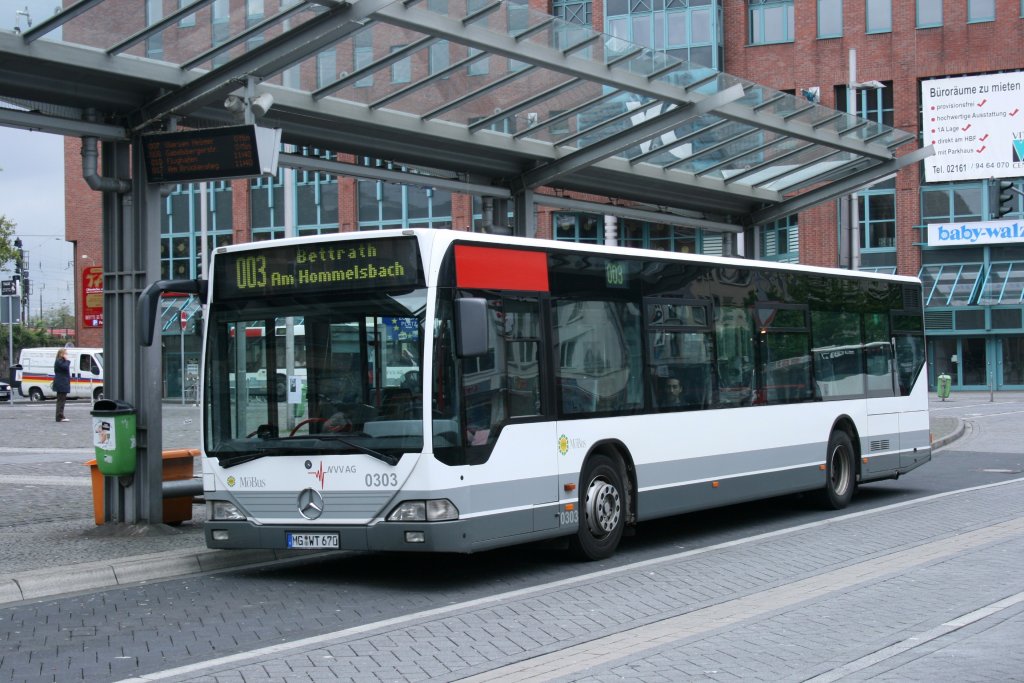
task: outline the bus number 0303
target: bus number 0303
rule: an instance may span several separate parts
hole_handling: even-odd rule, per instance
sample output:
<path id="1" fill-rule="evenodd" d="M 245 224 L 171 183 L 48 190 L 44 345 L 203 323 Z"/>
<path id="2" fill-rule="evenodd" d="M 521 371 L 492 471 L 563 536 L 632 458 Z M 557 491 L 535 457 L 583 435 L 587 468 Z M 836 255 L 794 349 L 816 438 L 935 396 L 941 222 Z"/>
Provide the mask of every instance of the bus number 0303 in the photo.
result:
<path id="1" fill-rule="evenodd" d="M 393 473 L 375 473 L 365 475 L 365 484 L 367 488 L 388 487 L 398 487 L 398 479 L 397 474 Z"/>
<path id="2" fill-rule="evenodd" d="M 266 266 L 266 256 L 248 256 L 239 258 L 236 262 L 236 282 L 238 289 L 257 288 L 263 287 L 267 285 Z"/>
<path id="3" fill-rule="evenodd" d="M 575 525 L 579 523 L 578 511 L 574 510 L 569 511 L 562 511 L 559 513 L 560 521 L 560 525 Z"/>

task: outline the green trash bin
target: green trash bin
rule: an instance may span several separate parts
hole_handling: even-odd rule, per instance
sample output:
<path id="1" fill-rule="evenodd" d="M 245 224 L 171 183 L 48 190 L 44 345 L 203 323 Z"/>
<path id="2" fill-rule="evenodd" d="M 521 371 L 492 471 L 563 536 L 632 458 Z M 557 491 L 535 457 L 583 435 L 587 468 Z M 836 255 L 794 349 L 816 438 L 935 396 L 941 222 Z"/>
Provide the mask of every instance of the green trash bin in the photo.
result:
<path id="1" fill-rule="evenodd" d="M 948 374 L 940 374 L 937 378 L 937 395 L 944 401 L 950 396 L 951 386 L 951 376 Z"/>
<path id="2" fill-rule="evenodd" d="M 108 476 L 118 476 L 134 474 L 136 467 L 136 410 L 128 403 L 120 400 L 102 399 L 94 403 L 91 413 L 93 420 L 93 436 L 97 467 L 102 474 Z"/>

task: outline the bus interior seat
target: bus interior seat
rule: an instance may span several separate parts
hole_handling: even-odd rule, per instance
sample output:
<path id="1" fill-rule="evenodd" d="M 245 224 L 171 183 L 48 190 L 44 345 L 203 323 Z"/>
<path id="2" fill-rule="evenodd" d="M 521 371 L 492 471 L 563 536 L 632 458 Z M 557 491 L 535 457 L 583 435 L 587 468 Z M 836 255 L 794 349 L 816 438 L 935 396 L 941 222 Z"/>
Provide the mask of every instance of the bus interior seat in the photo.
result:
<path id="1" fill-rule="evenodd" d="M 393 419 L 407 419 L 417 417 L 415 409 L 415 403 L 413 393 L 410 389 L 399 387 L 387 387 L 383 389 L 380 414 L 383 417 Z"/>

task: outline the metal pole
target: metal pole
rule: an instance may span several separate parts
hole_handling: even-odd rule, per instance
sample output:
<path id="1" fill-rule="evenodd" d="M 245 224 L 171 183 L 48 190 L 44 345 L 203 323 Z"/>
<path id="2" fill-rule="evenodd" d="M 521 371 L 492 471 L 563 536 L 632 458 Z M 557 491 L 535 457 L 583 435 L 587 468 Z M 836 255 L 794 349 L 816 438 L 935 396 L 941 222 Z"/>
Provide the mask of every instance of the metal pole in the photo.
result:
<path id="1" fill-rule="evenodd" d="M 185 334 L 184 305 L 179 314 L 180 322 L 179 321 L 180 335 L 180 381 L 181 403 L 184 406 L 186 402 L 185 393 Z"/>
<path id="2" fill-rule="evenodd" d="M 850 218 L 850 270 L 859 270 L 860 262 L 859 202 L 858 193 L 854 190 L 850 195 L 850 206 L 849 210 Z M 849 65 L 847 99 L 847 111 L 852 116 L 856 116 L 856 99 L 858 92 L 855 86 L 857 78 L 856 49 L 849 49 Z"/>

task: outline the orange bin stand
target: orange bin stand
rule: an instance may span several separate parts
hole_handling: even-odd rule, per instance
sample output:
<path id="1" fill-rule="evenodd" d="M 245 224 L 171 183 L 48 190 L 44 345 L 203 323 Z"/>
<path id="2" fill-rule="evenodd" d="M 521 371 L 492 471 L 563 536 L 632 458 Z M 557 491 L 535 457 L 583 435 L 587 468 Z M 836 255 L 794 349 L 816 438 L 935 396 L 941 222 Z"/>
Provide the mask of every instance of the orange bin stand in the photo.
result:
<path id="1" fill-rule="evenodd" d="M 199 449 L 171 449 L 162 451 L 163 467 L 163 481 L 175 481 L 193 478 L 193 459 L 199 455 Z M 178 524 L 192 518 L 192 496 L 168 498 L 163 499 L 163 522 L 167 524 Z M 99 471 L 96 459 L 84 463 L 90 467 L 95 525 L 104 524 L 104 475 Z"/>

